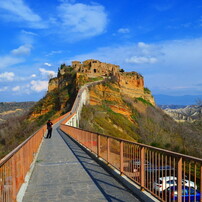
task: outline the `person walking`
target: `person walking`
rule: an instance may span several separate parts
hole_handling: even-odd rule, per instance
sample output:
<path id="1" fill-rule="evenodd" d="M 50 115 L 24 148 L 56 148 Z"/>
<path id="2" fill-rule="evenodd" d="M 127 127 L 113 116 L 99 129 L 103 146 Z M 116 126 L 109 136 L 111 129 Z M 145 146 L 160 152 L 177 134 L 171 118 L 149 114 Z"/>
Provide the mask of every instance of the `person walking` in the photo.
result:
<path id="1" fill-rule="evenodd" d="M 48 131 L 46 139 L 47 138 L 51 138 L 52 132 L 52 128 L 53 122 L 52 124 L 51 120 L 48 120 L 47 125 L 47 129 Z"/>

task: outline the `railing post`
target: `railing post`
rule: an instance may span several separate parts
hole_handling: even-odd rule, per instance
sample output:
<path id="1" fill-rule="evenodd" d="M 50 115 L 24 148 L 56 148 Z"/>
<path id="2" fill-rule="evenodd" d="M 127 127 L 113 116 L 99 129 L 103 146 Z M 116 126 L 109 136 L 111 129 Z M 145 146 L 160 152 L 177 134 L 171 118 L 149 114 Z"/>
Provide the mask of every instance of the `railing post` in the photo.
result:
<path id="1" fill-rule="evenodd" d="M 107 137 L 107 162 L 109 165 L 110 157 L 110 144 L 109 137 Z"/>
<path id="2" fill-rule="evenodd" d="M 12 159 L 11 158 L 12 166 L 12 200 L 15 201 L 16 201 L 16 162 L 15 164 L 16 159 L 14 155 Z"/>
<path id="3" fill-rule="evenodd" d="M 178 198 L 178 202 L 181 202 L 182 200 L 182 158 L 180 158 L 178 159 L 177 168 L 177 188 Z"/>
<path id="4" fill-rule="evenodd" d="M 140 162 L 140 177 L 141 187 L 141 191 L 143 191 L 145 186 L 145 148 L 143 147 L 141 147 L 140 154 L 140 159 L 141 157 Z"/>
<path id="5" fill-rule="evenodd" d="M 97 155 L 99 159 L 100 156 L 100 135 L 98 133 L 97 138 Z"/>
<path id="6" fill-rule="evenodd" d="M 120 141 L 120 174 L 123 174 L 124 169 L 123 168 L 123 141 Z"/>

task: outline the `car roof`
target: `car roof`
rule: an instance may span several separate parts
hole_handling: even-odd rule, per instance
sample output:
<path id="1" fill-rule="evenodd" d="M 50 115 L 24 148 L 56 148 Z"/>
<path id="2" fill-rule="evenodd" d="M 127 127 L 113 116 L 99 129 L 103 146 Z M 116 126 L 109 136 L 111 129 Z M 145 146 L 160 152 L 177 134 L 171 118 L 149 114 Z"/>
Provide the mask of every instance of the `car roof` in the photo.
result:
<path id="1" fill-rule="evenodd" d="M 177 178 L 173 176 L 167 176 L 165 177 L 160 177 L 159 179 L 163 181 L 174 180 L 172 179 L 176 180 Z"/>
<path id="2" fill-rule="evenodd" d="M 186 186 L 182 186 L 182 189 L 187 189 L 187 190 L 191 189 L 195 189 L 194 188 Z M 166 189 L 169 189 L 174 190 L 172 189 L 177 190 L 177 186 L 171 186 Z M 198 192 L 200 191 L 196 189 L 196 192 Z"/>

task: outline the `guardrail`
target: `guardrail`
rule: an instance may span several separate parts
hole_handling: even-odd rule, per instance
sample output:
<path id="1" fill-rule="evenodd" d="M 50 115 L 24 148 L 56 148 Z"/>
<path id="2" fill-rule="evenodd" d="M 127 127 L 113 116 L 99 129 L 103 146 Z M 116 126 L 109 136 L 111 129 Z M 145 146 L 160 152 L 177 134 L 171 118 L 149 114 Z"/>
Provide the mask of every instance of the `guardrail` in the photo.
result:
<path id="1" fill-rule="evenodd" d="M 106 164 L 109 164 L 118 170 L 120 173 L 125 175 L 140 186 L 142 190 L 146 190 L 157 198 L 162 201 L 171 201 L 175 200 L 180 201 L 202 201 L 202 159 L 184 155 L 166 150 L 125 140 L 104 135 L 61 124 L 60 128 L 63 131 L 74 139 L 79 143 L 90 150 L 91 152 L 105 160 Z"/>
<path id="2" fill-rule="evenodd" d="M 19 190 L 21 186 L 25 181 L 26 174 L 29 172 L 32 163 L 41 143 L 43 139 L 44 134 L 46 130 L 46 126 L 43 126 L 35 133 L 27 139 L 11 152 L 2 159 L 0 161 L 0 201 L 4 202 L 8 202 L 15 201 Z M 64 114 L 64 115 L 54 120 L 53 123 L 55 123 L 64 118 L 68 116 L 68 114 Z"/>

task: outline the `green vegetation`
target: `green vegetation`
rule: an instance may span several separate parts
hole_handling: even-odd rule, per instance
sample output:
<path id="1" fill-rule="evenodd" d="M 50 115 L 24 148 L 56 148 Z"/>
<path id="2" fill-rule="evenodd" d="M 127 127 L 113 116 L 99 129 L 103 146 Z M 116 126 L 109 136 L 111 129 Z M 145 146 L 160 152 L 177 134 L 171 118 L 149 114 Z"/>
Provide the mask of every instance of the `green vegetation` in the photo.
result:
<path id="1" fill-rule="evenodd" d="M 114 81 L 110 82 L 110 80 L 107 81 L 102 85 L 106 86 L 113 91 L 118 92 L 120 92 L 120 89 L 117 87 L 115 87 L 116 85 L 115 86 L 116 82 Z"/>
<path id="2" fill-rule="evenodd" d="M 87 77 L 87 75 L 85 74 L 80 74 L 77 80 L 77 84 L 79 88 L 80 87 L 87 83 L 98 81 L 102 81 L 103 79 L 104 78 L 100 76 L 98 77 Z"/>
<path id="3" fill-rule="evenodd" d="M 146 105 L 154 106 L 150 103 L 150 102 L 140 97 L 135 99 L 139 101 L 140 101 Z"/>
<path id="4" fill-rule="evenodd" d="M 38 127 L 35 122 L 32 122 L 28 121 L 28 115 L 26 114 L 22 115 L 14 116 L 8 118 L 4 123 L 0 125 L 0 158 L 1 158 L 11 151 L 13 149 L 16 147 L 28 137 L 34 133 L 38 128 Z"/>
<path id="5" fill-rule="evenodd" d="M 121 114 L 113 112 L 107 105 L 97 106 L 92 106 L 88 105 L 90 106 L 84 106 L 82 112 L 81 127 L 91 131 L 97 132 L 115 137 L 117 137 L 129 140 L 134 140 L 138 138 L 138 135 L 134 133 L 135 128 L 134 124 L 127 119 Z"/>
<path id="6" fill-rule="evenodd" d="M 144 89 L 144 93 L 146 94 L 150 94 L 151 92 L 146 86 Z"/>

